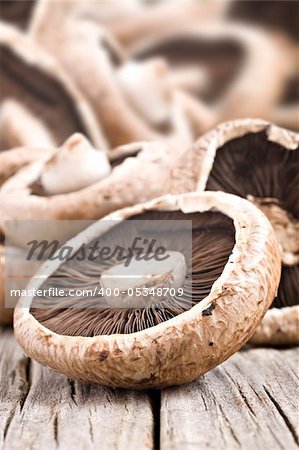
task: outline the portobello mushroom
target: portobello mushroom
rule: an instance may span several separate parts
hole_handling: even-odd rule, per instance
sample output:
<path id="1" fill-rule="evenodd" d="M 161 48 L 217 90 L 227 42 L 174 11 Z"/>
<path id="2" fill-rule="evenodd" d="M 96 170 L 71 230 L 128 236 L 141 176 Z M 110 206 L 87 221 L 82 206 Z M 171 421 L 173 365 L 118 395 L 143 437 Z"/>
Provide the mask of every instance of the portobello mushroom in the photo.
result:
<path id="1" fill-rule="evenodd" d="M 138 141 L 165 140 L 171 145 L 182 146 L 190 144 L 193 139 L 192 129 L 187 116 L 181 104 L 177 99 L 176 90 L 169 81 L 167 66 L 162 60 L 155 58 L 144 63 L 128 60 L 124 51 L 108 31 L 89 20 L 85 20 L 72 14 L 66 17 L 60 15 L 58 21 L 47 24 L 38 18 L 46 26 L 36 25 L 32 30 L 31 37 L 57 58 L 92 107 L 98 122 L 101 126 L 106 139 L 110 148 Z M 60 22 L 59 31 L 53 36 L 53 26 Z"/>
<path id="2" fill-rule="evenodd" d="M 294 48 L 289 45 L 280 45 L 261 29 L 242 25 L 233 22 L 221 23 L 203 24 L 168 33 L 163 32 L 157 33 L 149 38 L 141 39 L 130 50 L 130 56 L 142 61 L 155 56 L 164 57 L 169 64 L 173 75 L 172 81 L 181 89 L 190 93 L 195 97 L 186 100 L 186 106 L 191 121 L 197 129 L 198 135 L 225 120 L 246 117 L 261 117 L 265 119 L 277 118 L 283 125 L 288 124 L 293 127 L 297 128 L 294 110 L 284 105 L 284 98 L 287 85 L 295 70 L 295 62 Z M 198 102 L 206 104 L 205 110 Z"/>
<path id="3" fill-rule="evenodd" d="M 280 128 L 266 121 L 246 119 L 228 122 L 220 125 L 197 141 L 193 148 L 181 157 L 172 174 L 172 189 L 176 192 L 195 191 L 193 190 L 225 191 L 247 199 L 258 207 L 268 218 L 271 222 L 279 242 L 282 261 L 282 274 L 277 295 L 272 305 L 274 310 L 267 313 L 262 327 L 253 338 L 253 342 L 275 344 L 295 344 L 299 342 L 298 328 L 299 324 L 299 219 L 299 134 Z"/>
<path id="4" fill-rule="evenodd" d="M 1 150 L 22 146 L 51 147 L 61 145 L 73 132 L 81 132 L 88 136 L 94 144 L 99 147 L 107 146 L 102 135 L 100 126 L 96 121 L 92 111 L 88 103 L 55 59 L 42 50 L 28 37 L 10 25 L 0 23 L 0 32 L 1 84 L 0 111 L 0 133 L 1 139 L 0 146 Z"/>
<path id="5" fill-rule="evenodd" d="M 56 221 L 48 228 L 49 240 L 52 234 L 65 233 L 67 238 L 72 236 L 67 234 L 67 224 L 65 229 L 61 226 L 63 220 L 89 220 L 98 219 L 117 209 L 154 198 L 167 192 L 170 174 L 176 157 L 183 153 L 183 148 L 173 148 L 159 142 L 145 142 L 135 143 L 114 150 L 110 153 L 94 149 L 85 137 L 77 133 L 72 136 L 47 160 L 36 161 L 23 168 L 3 184 L 0 193 L 0 228 L 3 234 L 7 234 L 14 243 L 21 246 L 32 239 L 39 239 L 38 228 L 40 221 Z M 116 158 L 111 166 L 108 159 L 111 155 Z M 6 220 L 12 221 L 8 230 L 5 226 Z M 24 224 L 21 220 L 28 220 L 28 227 Z"/>
<path id="6" fill-rule="evenodd" d="M 166 241 L 165 249 L 169 254 L 168 264 L 160 271 L 159 261 L 150 266 L 140 265 L 134 252 L 132 253 L 135 277 L 128 276 L 124 262 L 110 258 L 105 265 L 99 253 L 93 263 L 87 258 L 84 263 L 75 258 L 68 264 L 57 259 L 45 263 L 35 277 L 25 297 L 21 297 L 14 313 L 14 327 L 17 341 L 28 355 L 41 363 L 73 378 L 114 387 L 135 388 L 159 388 L 191 381 L 219 364 L 240 348 L 251 336 L 274 298 L 280 275 L 280 256 L 273 230 L 265 216 L 251 203 L 226 193 L 206 192 L 164 197 L 115 212 L 91 226 L 67 243 L 74 256 L 83 243 L 89 245 L 102 237 L 109 242 L 122 245 L 127 233 L 131 236 L 130 220 L 165 220 Z M 136 309 L 137 296 L 129 296 L 133 302 L 128 304 L 126 295 L 121 295 L 119 307 L 115 308 L 114 300 L 102 294 L 72 297 L 69 289 L 87 288 L 98 285 L 104 275 L 105 282 L 114 283 L 116 279 L 107 277 L 117 265 L 120 290 L 125 294 L 136 287 L 136 278 L 140 287 L 159 287 L 180 285 L 184 295 L 171 294 L 162 298 L 154 292 L 148 304 L 145 297 Z M 181 239 L 175 239 L 176 226 L 169 225 L 169 219 L 186 223 L 192 220 L 192 240 L 191 265 L 187 264 L 186 249 Z M 64 286 L 64 296 L 52 296 L 47 289 Z M 37 297 L 33 289 L 41 289 L 42 295 Z M 177 278 L 173 276 L 175 268 L 179 269 Z"/>
<path id="7" fill-rule="evenodd" d="M 13 316 L 13 308 L 8 299 L 10 298 L 9 293 L 5 291 L 5 279 L 8 272 L 12 277 L 14 273 L 17 277 L 21 273 L 25 276 L 16 279 L 13 286 L 24 287 L 29 278 L 29 275 L 34 275 L 34 269 L 38 267 L 35 264 L 31 266 L 30 270 L 26 270 L 29 265 L 24 265 L 24 252 L 16 247 L 8 245 L 5 252 L 4 235 L 0 233 L 0 324 L 11 324 Z M 0 152 L 0 192 L 1 190 L 1 185 L 18 172 L 22 168 L 38 160 L 47 160 L 52 156 L 53 150 L 46 148 L 35 148 L 33 149 L 21 148 Z M 5 253 L 10 255 L 9 260 L 10 263 L 8 268 L 5 268 Z M 26 271 L 26 276 L 24 275 Z"/>

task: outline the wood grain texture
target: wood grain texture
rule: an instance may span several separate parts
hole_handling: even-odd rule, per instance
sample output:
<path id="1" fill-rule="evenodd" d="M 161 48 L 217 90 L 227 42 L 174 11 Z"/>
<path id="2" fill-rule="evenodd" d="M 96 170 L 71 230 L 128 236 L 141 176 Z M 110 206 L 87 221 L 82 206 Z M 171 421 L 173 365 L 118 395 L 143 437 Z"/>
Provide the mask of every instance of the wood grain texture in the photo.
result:
<path id="1" fill-rule="evenodd" d="M 7 450 L 31 449 L 42 450 L 62 449 L 141 450 L 155 449 L 168 450 L 210 449 L 225 450 L 254 450 L 299 449 L 298 427 L 299 421 L 298 411 L 299 383 L 298 375 L 299 359 L 298 349 L 276 350 L 272 348 L 242 350 L 220 366 L 191 384 L 162 391 L 140 392 L 104 388 L 99 386 L 71 381 L 64 376 L 42 367 L 25 356 L 16 344 L 11 331 L 1 329 L 0 334 L 0 449 Z"/>
<path id="2" fill-rule="evenodd" d="M 298 449 L 298 426 L 299 422 L 298 409 L 299 388 L 298 381 L 298 373 L 299 355 L 297 349 L 280 350 L 270 349 L 252 349 L 239 352 L 219 367 L 189 385 L 166 390 L 162 393 L 161 404 L 161 450 L 192 449 L 230 449 L 255 450 Z"/>
<path id="3" fill-rule="evenodd" d="M 1 387 L 0 394 L 0 448 L 9 450 L 22 449 L 50 450 L 59 448 L 63 450 L 76 449 L 116 449 L 135 450 L 138 441 L 138 449 L 145 450 L 152 449 L 154 436 L 153 429 L 154 423 L 151 399 L 147 393 L 103 388 L 99 386 L 70 381 L 66 377 L 45 368 L 25 357 L 15 342 L 12 333 L 3 329 L 0 333 L 0 353 L 1 357 L 0 368 Z"/>

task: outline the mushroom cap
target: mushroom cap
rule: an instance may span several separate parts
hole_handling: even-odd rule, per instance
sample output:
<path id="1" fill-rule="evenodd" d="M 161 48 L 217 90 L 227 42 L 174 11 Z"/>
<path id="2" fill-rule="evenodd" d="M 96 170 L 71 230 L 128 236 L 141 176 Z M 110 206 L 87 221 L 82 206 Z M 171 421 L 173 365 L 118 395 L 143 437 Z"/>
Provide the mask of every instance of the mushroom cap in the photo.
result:
<path id="1" fill-rule="evenodd" d="M 38 130 L 37 121 L 41 122 L 39 133 L 43 135 L 49 134 L 57 146 L 73 132 L 81 130 L 86 133 L 95 145 L 104 149 L 106 145 L 100 126 L 97 122 L 93 111 L 86 99 L 73 83 L 70 77 L 63 69 L 57 60 L 40 47 L 29 37 L 8 24 L 0 23 L 0 40 L 1 56 L 2 84 L 1 95 L 4 106 L 6 101 L 14 100 L 13 105 L 14 109 L 25 122 L 30 124 L 26 131 L 26 127 L 14 123 L 14 116 L 9 117 L 7 112 L 5 119 L 5 127 L 2 131 L 2 140 L 5 140 L 5 133 L 7 128 L 17 134 L 13 142 L 17 141 L 19 145 L 33 144 L 32 125 Z M 57 112 L 60 107 L 63 111 L 63 121 Z M 15 77 L 21 78 L 21 82 L 15 83 Z"/>
<path id="2" fill-rule="evenodd" d="M 127 89 L 124 89 L 117 75 L 121 67 L 126 61 L 125 56 L 111 35 L 102 27 L 89 20 L 82 20 L 74 15 L 68 20 L 63 21 L 58 35 L 52 33 L 53 23 L 45 24 L 45 28 L 35 27 L 32 35 L 37 42 L 48 50 L 51 54 L 55 55 L 92 107 L 105 135 L 107 141 L 111 148 L 136 141 L 165 140 L 175 146 L 188 145 L 193 139 L 191 127 L 184 111 L 174 95 L 168 98 L 172 106 L 168 120 L 168 127 L 157 127 L 140 114 L 136 105 L 136 97 L 132 103 L 127 99 L 133 95 L 126 79 Z M 141 96 L 146 96 L 146 82 Z M 156 89 L 158 101 L 160 96 Z M 170 85 L 175 94 L 174 88 Z"/>
<path id="3" fill-rule="evenodd" d="M 284 311 L 285 307 L 298 303 L 298 280 L 296 280 L 298 269 L 299 230 L 298 215 L 298 184 L 299 162 L 295 157 L 299 150 L 299 134 L 280 128 L 266 121 L 258 119 L 243 119 L 224 123 L 199 139 L 192 148 L 182 155 L 172 173 L 170 191 L 176 193 L 190 191 L 221 190 L 246 197 L 262 210 L 267 215 L 273 226 L 280 244 L 283 267 L 278 299 L 272 305 L 282 307 L 280 312 L 269 311 L 266 315 L 265 322 L 254 341 L 267 344 L 299 344 L 299 333 L 294 332 L 298 323 L 298 309 L 288 308 Z M 242 157 L 235 156 L 225 163 L 226 169 L 222 180 L 218 177 L 216 184 L 211 184 L 210 177 L 214 168 L 220 167 L 220 159 L 222 150 L 226 148 L 229 156 L 228 145 L 235 145 L 235 151 L 238 139 L 240 155 L 244 152 L 245 157 L 243 169 L 240 164 Z M 259 175 L 256 170 L 248 161 L 250 151 L 253 158 L 262 158 L 262 163 L 258 163 Z M 262 143 L 245 141 L 260 134 Z M 272 153 L 275 162 L 272 168 L 269 164 L 270 157 Z M 262 153 L 262 145 L 268 145 L 266 153 Z M 287 155 L 278 157 L 276 153 L 285 151 Z M 234 181 L 229 181 L 230 170 Z M 279 199 L 273 198 L 279 192 Z M 265 188 L 261 185 L 265 179 Z M 238 186 L 238 176 L 241 181 Z M 276 194 L 271 193 L 275 188 Z M 282 325 L 283 320 L 287 321 Z"/>
<path id="4" fill-rule="evenodd" d="M 4 183 L 19 170 L 23 167 L 38 160 L 47 160 L 53 153 L 53 149 L 45 148 L 16 148 L 16 149 L 0 152 L 0 191 L 3 183 Z M 5 252 L 4 247 L 0 242 L 0 324 L 8 325 L 12 323 L 13 315 L 13 308 L 5 308 Z"/>
<path id="5" fill-rule="evenodd" d="M 114 167 L 109 175 L 101 180 L 75 192 L 64 194 L 48 196 L 35 194 L 32 187 L 39 179 L 44 166 L 44 161 L 36 161 L 19 171 L 2 185 L 0 192 L 0 228 L 5 234 L 5 220 L 15 221 L 18 227 L 18 220 L 67 220 L 71 219 L 82 220 L 89 220 L 98 219 L 115 210 L 138 203 L 147 201 L 166 193 L 172 166 L 175 160 L 176 153 L 164 143 L 156 142 L 141 142 L 140 151 L 136 157 L 128 157 L 120 164 Z M 34 229 L 35 237 L 31 235 L 32 222 L 27 232 L 24 226 L 16 228 L 14 235 L 10 236 L 11 240 L 20 246 L 32 239 L 37 239 L 38 230 Z M 50 228 L 55 228 L 57 234 L 58 229 L 62 229 L 57 221 L 57 228 L 53 222 Z M 131 147 L 136 149 L 136 142 Z"/>
<path id="6" fill-rule="evenodd" d="M 242 26 L 236 23 L 221 23 L 203 24 L 200 29 L 196 26 L 172 33 L 153 36 L 149 39 L 141 40 L 131 51 L 131 55 L 135 58 L 140 59 L 157 56 L 163 56 L 170 64 L 170 68 L 183 67 L 196 67 L 201 69 L 206 68 L 209 78 L 213 81 L 202 90 L 201 96 L 211 97 L 214 104 L 214 109 L 218 109 L 224 121 L 226 114 L 233 118 L 246 115 L 264 113 L 279 101 L 284 87 L 284 83 L 289 74 L 288 59 L 285 55 L 271 40 L 268 35 L 258 28 Z M 267 82 L 267 90 L 262 88 Z"/>
<path id="7" fill-rule="evenodd" d="M 299 345 L 299 305 L 294 306 L 281 308 L 272 308 L 268 310 L 264 318 L 250 340 L 251 343 L 257 345 L 265 345 L 265 344 L 278 346 L 293 345 Z"/>
<path id="8" fill-rule="evenodd" d="M 36 6 L 30 27 L 30 31 L 34 36 L 47 35 L 49 28 L 59 25 L 65 21 L 66 15 L 80 18 L 90 19 L 101 26 L 104 26 L 115 35 L 118 40 L 126 47 L 131 47 L 142 38 L 154 36 L 158 33 L 172 32 L 184 28 L 192 23 L 204 22 L 208 19 L 222 17 L 227 0 L 221 2 L 215 1 L 204 3 L 199 3 L 193 0 L 189 1 L 185 0 L 183 4 L 168 2 L 160 2 L 156 5 L 147 5 L 141 0 L 121 0 L 110 2 L 82 2 L 78 1 L 58 2 L 50 4 L 46 1 L 40 1 Z"/>
<path id="9" fill-rule="evenodd" d="M 0 186 L 12 176 L 17 173 L 18 170 L 27 165 L 38 160 L 48 159 L 53 153 L 53 149 L 36 147 L 32 148 L 21 147 L 6 151 L 0 152 Z"/>
<path id="10" fill-rule="evenodd" d="M 276 239 L 269 221 L 256 207 L 245 200 L 225 193 L 206 192 L 185 194 L 176 196 L 168 195 L 149 202 L 115 212 L 105 218 L 110 221 L 100 220 L 67 243 L 76 249 L 83 242 L 89 242 L 112 227 L 111 220 L 122 220 L 151 210 L 166 211 L 175 211 L 180 210 L 184 213 L 212 211 L 218 211 L 232 219 L 235 227 L 235 245 L 221 275 L 214 283 L 208 296 L 195 306 L 172 319 L 139 332 L 128 334 L 101 335 L 90 337 L 59 335 L 47 328 L 37 321 L 31 312 L 30 307 L 33 297 L 21 298 L 15 310 L 14 321 L 16 339 L 28 355 L 43 364 L 76 379 L 99 383 L 108 386 L 140 389 L 145 388 L 159 388 L 189 382 L 221 363 L 241 347 L 250 337 L 258 325 L 273 299 L 278 285 L 280 274 L 280 257 Z M 50 276 L 61 263 L 55 261 L 44 265 L 36 275 Z M 42 281 L 37 277 L 29 287 L 36 288 L 41 286 Z"/>
<path id="11" fill-rule="evenodd" d="M 180 87 L 195 94 L 195 100 L 201 99 L 205 101 L 208 108 L 205 115 L 195 110 L 191 114 L 191 121 L 197 123 L 197 129 L 205 132 L 210 129 L 210 116 L 213 115 L 213 127 L 225 120 L 234 119 L 242 117 L 261 117 L 268 120 L 274 120 L 282 126 L 298 130 L 298 123 L 295 105 L 289 104 L 284 105 L 285 90 L 298 70 L 295 66 L 296 56 L 296 50 L 295 45 L 273 37 L 261 29 L 242 25 L 233 22 L 204 24 L 200 27 L 194 26 L 166 33 L 156 33 L 149 37 L 142 38 L 131 48 L 130 55 L 139 60 L 159 55 L 165 58 L 174 74 L 174 83 L 178 83 Z M 193 69 L 193 81 L 188 78 L 188 72 Z M 200 73 L 205 70 L 206 76 L 200 80 Z M 178 81 L 175 75 L 178 71 Z M 266 84 L 268 89 L 263 89 Z"/>

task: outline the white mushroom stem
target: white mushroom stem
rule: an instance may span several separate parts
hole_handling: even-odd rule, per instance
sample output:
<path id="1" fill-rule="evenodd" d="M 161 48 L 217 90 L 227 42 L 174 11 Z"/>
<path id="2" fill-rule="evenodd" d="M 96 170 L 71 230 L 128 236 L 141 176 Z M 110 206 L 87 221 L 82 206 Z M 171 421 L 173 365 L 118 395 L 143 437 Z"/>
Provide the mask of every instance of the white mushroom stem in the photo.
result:
<path id="1" fill-rule="evenodd" d="M 181 287 L 186 277 L 187 271 L 187 267 L 184 255 L 179 252 L 171 251 L 165 251 L 163 255 L 155 256 L 154 253 L 147 255 L 136 256 L 127 262 L 117 264 L 102 273 L 100 281 L 104 296 L 109 306 L 113 308 L 144 308 L 161 302 L 167 295 L 167 288 L 176 290 Z"/>
<path id="2" fill-rule="evenodd" d="M 0 113 L 0 132 L 2 144 L 7 146 L 7 148 L 26 147 L 53 148 L 55 145 L 52 137 L 46 126 L 23 105 L 15 99 L 4 100 L 1 106 Z"/>
<path id="3" fill-rule="evenodd" d="M 154 58 L 144 62 L 136 62 L 132 61 L 125 64 L 118 72 L 117 76 L 121 87 L 128 100 L 134 109 L 149 123 L 153 126 L 160 126 L 168 122 L 171 118 L 172 104 L 172 87 L 168 77 L 168 68 L 165 60 L 161 58 Z"/>
<path id="4" fill-rule="evenodd" d="M 76 191 L 84 188 L 98 181 L 110 173 L 111 167 L 106 152 L 94 149 L 86 138 L 78 133 L 74 133 L 58 150 L 52 158 L 46 162 L 42 169 L 40 180 L 43 188 L 47 194 L 52 195 L 63 194 Z"/>

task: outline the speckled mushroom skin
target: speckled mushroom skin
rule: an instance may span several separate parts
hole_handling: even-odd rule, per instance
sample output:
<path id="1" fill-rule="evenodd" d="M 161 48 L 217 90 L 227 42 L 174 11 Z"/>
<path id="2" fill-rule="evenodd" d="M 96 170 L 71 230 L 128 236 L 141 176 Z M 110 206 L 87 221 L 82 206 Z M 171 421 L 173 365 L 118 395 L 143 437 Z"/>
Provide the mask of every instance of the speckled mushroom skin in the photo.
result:
<path id="1" fill-rule="evenodd" d="M 179 159 L 172 173 L 170 192 L 175 193 L 179 193 L 191 191 L 204 191 L 209 175 L 212 169 L 217 149 L 230 140 L 244 135 L 251 132 L 258 132 L 266 129 L 269 140 L 280 144 L 290 151 L 296 149 L 299 144 L 299 134 L 279 127 L 267 121 L 256 119 L 242 119 L 233 121 L 225 122 L 203 136 Z M 266 315 L 264 321 L 251 342 L 262 344 L 299 344 L 298 307 L 293 307 L 275 312 L 269 311 Z"/>
<path id="2" fill-rule="evenodd" d="M 0 44 L 10 49 L 16 55 L 27 64 L 42 71 L 59 83 L 72 100 L 74 109 L 78 114 L 87 131 L 90 138 L 96 146 L 103 148 L 107 144 L 103 136 L 102 131 L 87 100 L 74 84 L 67 73 L 63 69 L 59 63 L 48 53 L 34 43 L 34 41 L 11 25 L 0 23 Z M 10 140 L 17 143 L 21 146 L 32 142 L 31 127 L 16 129 L 14 122 L 14 117 L 7 117 L 5 126 L 10 128 L 13 133 L 17 133 L 17 136 L 11 136 Z M 29 114 L 28 122 L 33 119 Z M 26 116 L 26 110 L 21 112 Z M 48 130 L 50 136 L 52 130 Z M 60 145 L 56 141 L 55 145 Z"/>
<path id="3" fill-rule="evenodd" d="M 20 299 L 14 314 L 14 324 L 16 339 L 28 355 L 43 364 L 76 379 L 99 383 L 108 386 L 140 389 L 145 388 L 159 388 L 189 382 L 221 363 L 239 349 L 252 335 L 274 298 L 280 277 L 281 263 L 278 246 L 272 227 L 266 218 L 256 207 L 245 200 L 229 194 L 213 192 L 205 192 L 162 197 L 150 202 L 121 210 L 106 216 L 111 220 L 123 220 L 135 214 L 140 214 L 149 210 L 181 210 L 186 213 L 200 211 L 217 210 L 233 219 L 236 232 L 236 243 L 222 274 L 213 285 L 210 294 L 201 302 L 186 312 L 166 322 L 140 332 L 130 334 L 89 337 L 77 337 L 61 336 L 39 324 L 30 312 L 30 305 L 33 299 L 29 297 Z M 111 227 L 111 223 L 101 219 L 68 243 L 76 248 L 83 241 L 88 242 Z M 40 272 L 49 276 L 60 264 L 56 261 L 42 267 Z M 39 288 L 41 281 L 34 280 L 30 287 Z"/>

